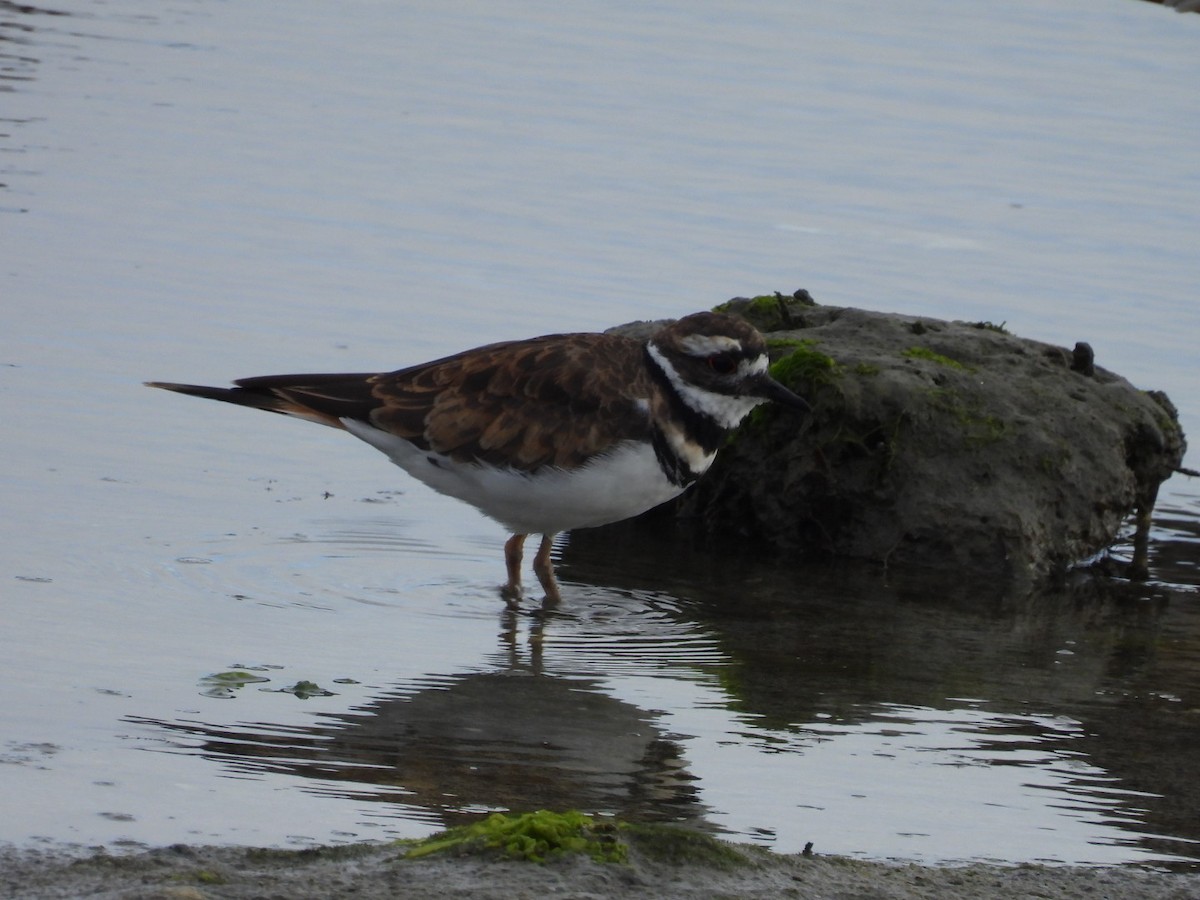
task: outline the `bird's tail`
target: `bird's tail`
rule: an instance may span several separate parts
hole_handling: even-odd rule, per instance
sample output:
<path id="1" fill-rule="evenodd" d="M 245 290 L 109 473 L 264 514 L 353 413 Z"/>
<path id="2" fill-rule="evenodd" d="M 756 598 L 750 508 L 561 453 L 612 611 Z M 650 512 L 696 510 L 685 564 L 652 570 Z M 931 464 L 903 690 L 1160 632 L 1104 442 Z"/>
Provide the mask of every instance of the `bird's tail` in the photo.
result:
<path id="1" fill-rule="evenodd" d="M 269 376 L 239 380 L 234 387 L 220 387 L 164 382 L 145 382 L 147 386 L 292 416 L 332 427 L 343 428 L 342 416 L 356 414 L 344 397 L 328 396 L 329 391 L 320 389 L 332 385 L 330 376 Z M 362 384 L 368 375 L 336 376 L 341 385 L 349 383 Z"/>

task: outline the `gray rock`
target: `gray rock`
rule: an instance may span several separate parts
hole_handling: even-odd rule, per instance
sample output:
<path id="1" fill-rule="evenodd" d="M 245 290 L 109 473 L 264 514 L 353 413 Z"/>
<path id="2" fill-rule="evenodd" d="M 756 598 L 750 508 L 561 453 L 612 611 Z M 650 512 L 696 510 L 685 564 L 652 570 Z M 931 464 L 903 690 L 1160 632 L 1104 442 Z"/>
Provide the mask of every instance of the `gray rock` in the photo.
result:
<path id="1" fill-rule="evenodd" d="M 827 555 L 872 560 L 896 568 L 930 568 L 978 577 L 1032 582 L 1108 548 L 1132 514 L 1139 532 L 1131 574 L 1145 573 L 1145 535 L 1158 488 L 1181 464 L 1186 445 L 1175 408 L 1162 392 L 1143 391 L 1096 364 L 1092 348 L 1082 341 L 1072 350 L 1017 337 L 990 323 L 968 323 L 815 305 L 804 290 L 795 295 L 736 299 L 718 308 L 748 318 L 769 337 L 775 377 L 808 399 L 815 411 L 807 421 L 786 410 L 759 408 L 722 451 L 710 472 L 667 509 L 683 527 L 704 534 L 737 534 L 790 555 Z M 621 329 L 638 335 L 651 327 L 643 323 Z"/>

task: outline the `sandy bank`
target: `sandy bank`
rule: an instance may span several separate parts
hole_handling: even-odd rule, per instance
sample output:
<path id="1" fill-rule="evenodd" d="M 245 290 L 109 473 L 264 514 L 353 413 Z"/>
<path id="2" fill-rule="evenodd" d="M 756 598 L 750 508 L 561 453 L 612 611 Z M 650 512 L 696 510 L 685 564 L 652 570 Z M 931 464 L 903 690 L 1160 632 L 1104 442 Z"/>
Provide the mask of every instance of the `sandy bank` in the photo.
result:
<path id="1" fill-rule="evenodd" d="M 395 845 L 367 845 L 299 851 L 177 846 L 122 854 L 0 850 L 0 896 L 11 898 L 110 898 L 124 900 L 207 900 L 211 898 L 358 898 L 362 900 L 418 898 L 637 898 L 794 897 L 839 900 L 870 898 L 1125 898 L 1182 900 L 1200 896 L 1200 873 L 1176 874 L 1135 869 L 971 865 L 964 867 L 930 867 L 857 861 L 836 857 L 783 856 L 740 848 L 741 861 L 665 858 L 634 845 L 627 864 L 598 863 L 576 854 L 541 865 L 475 855 L 402 860 Z"/>

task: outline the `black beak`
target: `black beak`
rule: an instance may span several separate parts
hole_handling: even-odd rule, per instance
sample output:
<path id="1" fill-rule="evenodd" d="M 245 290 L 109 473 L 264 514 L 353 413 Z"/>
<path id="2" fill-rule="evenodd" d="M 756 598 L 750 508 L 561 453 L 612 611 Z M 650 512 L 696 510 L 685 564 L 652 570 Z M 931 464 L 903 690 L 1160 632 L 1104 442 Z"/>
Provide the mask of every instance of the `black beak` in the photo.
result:
<path id="1" fill-rule="evenodd" d="M 809 403 L 777 381 L 765 374 L 756 381 L 753 394 L 766 399 L 792 408 L 802 412 L 811 412 L 811 407 Z"/>

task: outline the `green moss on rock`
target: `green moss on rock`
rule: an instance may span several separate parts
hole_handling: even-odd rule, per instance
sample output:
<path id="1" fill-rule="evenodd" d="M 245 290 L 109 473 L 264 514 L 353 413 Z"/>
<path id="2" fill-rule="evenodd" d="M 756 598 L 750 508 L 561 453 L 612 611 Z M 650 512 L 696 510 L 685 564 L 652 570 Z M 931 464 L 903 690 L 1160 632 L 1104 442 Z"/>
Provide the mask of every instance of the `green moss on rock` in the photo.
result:
<path id="1" fill-rule="evenodd" d="M 901 352 L 907 358 L 924 360 L 950 368 L 967 371 L 971 368 L 961 362 L 922 346 L 913 346 Z"/>
<path id="2" fill-rule="evenodd" d="M 841 366 L 830 356 L 815 349 L 815 342 L 810 340 L 793 341 L 791 352 L 777 360 L 770 366 L 770 372 L 773 378 L 788 386 L 795 386 L 803 383 L 812 384 L 829 384 L 841 375 Z"/>
<path id="3" fill-rule="evenodd" d="M 800 327 L 804 327 L 802 311 L 815 306 L 815 302 L 807 291 L 801 289 L 788 296 L 778 292 L 750 297 L 737 297 L 713 307 L 713 311 L 739 316 L 747 320 L 764 333 L 781 330 L 790 330 Z"/>
<path id="4" fill-rule="evenodd" d="M 929 395 L 933 406 L 951 416 L 960 427 L 965 445 L 977 447 L 993 443 L 1005 437 L 1009 431 L 1008 423 L 996 415 L 984 411 L 979 400 L 965 398 L 955 391 L 947 388 L 939 388 L 930 391 Z"/>

